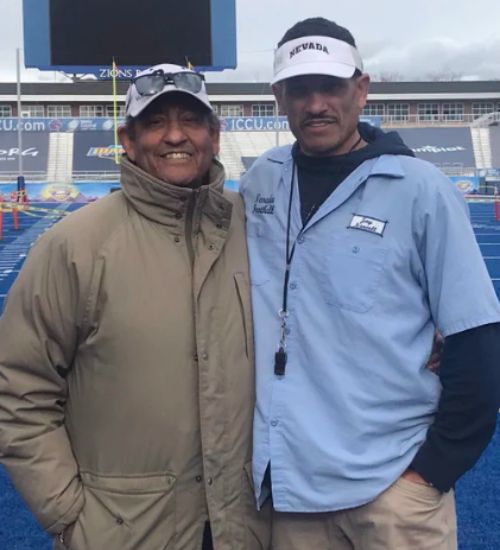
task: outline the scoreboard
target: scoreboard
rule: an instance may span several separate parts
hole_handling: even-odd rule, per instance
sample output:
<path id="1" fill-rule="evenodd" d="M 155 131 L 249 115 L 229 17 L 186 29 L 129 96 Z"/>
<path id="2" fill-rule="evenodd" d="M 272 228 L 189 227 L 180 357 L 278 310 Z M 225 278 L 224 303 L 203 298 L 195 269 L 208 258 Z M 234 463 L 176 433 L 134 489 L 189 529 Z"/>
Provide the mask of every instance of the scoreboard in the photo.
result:
<path id="1" fill-rule="evenodd" d="M 236 67 L 236 29 L 235 0 L 24 0 L 25 66 L 48 70 L 63 70 L 67 72 L 102 72 L 103 67 L 110 67 L 113 57 L 120 68 L 131 67 L 138 68 L 166 62 L 184 65 L 190 63 L 197 68 L 217 70 Z"/>

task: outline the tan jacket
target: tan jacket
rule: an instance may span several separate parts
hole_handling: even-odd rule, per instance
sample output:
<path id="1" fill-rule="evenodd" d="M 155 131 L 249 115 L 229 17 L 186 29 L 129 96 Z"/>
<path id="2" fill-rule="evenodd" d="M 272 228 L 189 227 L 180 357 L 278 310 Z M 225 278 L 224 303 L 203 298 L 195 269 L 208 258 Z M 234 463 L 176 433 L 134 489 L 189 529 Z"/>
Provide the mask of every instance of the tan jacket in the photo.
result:
<path id="1" fill-rule="evenodd" d="M 251 489 L 251 435 L 254 394 L 253 343 L 243 207 L 239 195 L 223 190 L 223 168 L 216 162 L 212 165 L 210 185 L 194 190 L 172 186 L 149 176 L 125 159 L 122 166 L 122 190 L 85 207 L 55 226 L 37 241 L 8 297 L 0 326 L 0 456 L 16 487 L 47 532 L 57 534 L 76 521 L 64 544 L 73 550 L 200 550 L 204 523 L 209 517 L 216 550 L 268 549 L 268 514 L 256 514 Z"/>

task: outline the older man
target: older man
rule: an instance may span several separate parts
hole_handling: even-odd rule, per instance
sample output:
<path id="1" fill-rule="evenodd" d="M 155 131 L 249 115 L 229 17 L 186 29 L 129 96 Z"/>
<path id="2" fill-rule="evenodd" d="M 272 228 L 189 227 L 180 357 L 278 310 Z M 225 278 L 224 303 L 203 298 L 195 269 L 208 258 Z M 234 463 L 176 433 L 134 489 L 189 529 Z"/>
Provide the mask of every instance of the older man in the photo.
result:
<path id="1" fill-rule="evenodd" d="M 276 51 L 273 90 L 298 142 L 266 152 L 257 160 L 241 184 L 246 205 L 256 338 L 257 399 L 254 435 L 254 476 L 257 497 L 262 504 L 271 492 L 274 507 L 273 550 L 451 550 L 456 547 L 456 524 L 452 486 L 476 461 L 494 432 L 500 396 L 500 308 L 468 219 L 466 205 L 447 178 L 437 168 L 416 158 L 397 136 L 358 122 L 366 102 L 369 82 L 353 37 L 348 30 L 322 17 L 299 22 L 286 32 Z M 435 329 L 446 337 L 439 374 L 425 368 Z M 262 201 L 274 208 L 262 211 Z"/>
<path id="2" fill-rule="evenodd" d="M 254 397 L 251 318 L 242 202 L 238 195 L 223 190 L 224 170 L 215 158 L 219 149 L 219 123 L 211 108 L 201 75 L 177 65 L 158 65 L 136 76 L 127 94 L 126 123 L 119 135 L 126 153 L 121 164 L 121 190 L 71 215 L 38 239 L 10 293 L 0 323 L 0 456 L 13 482 L 43 527 L 55 536 L 55 547 L 76 550 L 198 550 L 212 548 L 222 550 L 269 548 L 266 516 L 255 513 L 250 478 L 252 408 Z"/>

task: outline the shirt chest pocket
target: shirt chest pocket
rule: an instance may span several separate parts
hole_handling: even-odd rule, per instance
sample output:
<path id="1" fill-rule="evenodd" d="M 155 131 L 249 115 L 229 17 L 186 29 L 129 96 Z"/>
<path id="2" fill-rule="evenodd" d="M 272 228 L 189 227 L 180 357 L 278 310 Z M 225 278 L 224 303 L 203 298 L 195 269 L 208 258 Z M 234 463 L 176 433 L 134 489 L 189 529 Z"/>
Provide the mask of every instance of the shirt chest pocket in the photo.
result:
<path id="1" fill-rule="evenodd" d="M 371 309 L 376 299 L 377 293 L 388 256 L 388 249 L 383 246 L 364 241 L 340 236 L 333 236 L 320 261 L 321 269 L 319 274 L 321 290 L 327 303 L 332 306 L 356 312 L 363 313 Z"/>

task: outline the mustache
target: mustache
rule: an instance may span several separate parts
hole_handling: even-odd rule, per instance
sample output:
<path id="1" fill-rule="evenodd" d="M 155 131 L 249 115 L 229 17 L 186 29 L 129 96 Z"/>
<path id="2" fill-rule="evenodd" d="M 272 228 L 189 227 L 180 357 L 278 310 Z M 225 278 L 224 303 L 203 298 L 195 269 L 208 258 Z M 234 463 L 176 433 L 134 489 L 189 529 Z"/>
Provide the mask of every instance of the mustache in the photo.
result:
<path id="1" fill-rule="evenodd" d="M 338 121 L 336 117 L 324 116 L 309 116 L 304 119 L 301 124 L 303 126 L 307 126 L 308 124 L 315 123 L 319 122 L 334 123 Z"/>

